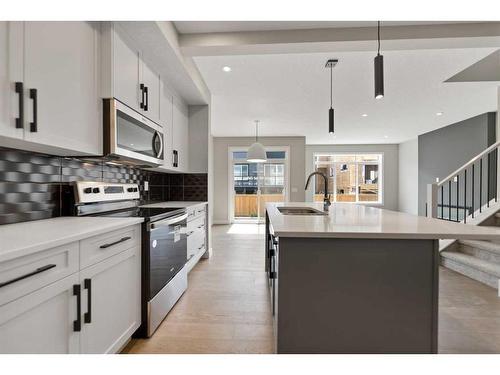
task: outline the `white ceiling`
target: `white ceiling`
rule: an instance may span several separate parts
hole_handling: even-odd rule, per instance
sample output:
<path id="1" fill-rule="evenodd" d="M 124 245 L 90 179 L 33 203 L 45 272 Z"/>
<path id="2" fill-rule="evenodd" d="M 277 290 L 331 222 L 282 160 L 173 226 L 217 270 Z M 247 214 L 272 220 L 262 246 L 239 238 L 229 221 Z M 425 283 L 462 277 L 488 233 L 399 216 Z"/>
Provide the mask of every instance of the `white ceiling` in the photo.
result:
<path id="1" fill-rule="evenodd" d="M 304 29 L 331 28 L 360 27 L 372 27 L 377 25 L 376 21 L 174 21 L 175 26 L 179 32 L 184 34 L 201 33 L 228 32 L 251 31 L 264 31 L 281 30 Z M 452 23 L 459 23 L 461 22 L 437 21 L 381 21 L 382 26 L 398 26 L 421 25 L 441 24 Z"/>
<path id="2" fill-rule="evenodd" d="M 385 98 L 376 101 L 373 96 L 373 64 L 374 52 L 349 52 L 267 55 L 195 57 L 195 61 L 212 94 L 212 126 L 214 136 L 250 136 L 254 134 L 253 120 L 261 119 L 260 134 L 270 136 L 299 135 L 306 136 L 306 143 L 311 144 L 342 143 L 398 143 L 435 129 L 497 108 L 497 92 L 498 82 L 442 83 L 447 79 L 493 52 L 494 48 L 447 49 L 383 51 L 385 66 Z M 329 81 L 329 71 L 323 67 L 328 58 L 339 58 L 340 62 L 334 69 L 334 100 L 336 131 L 334 136 L 328 135 Z M 176 25 L 182 30 L 193 30 L 194 25 Z M 229 73 L 222 72 L 222 67 L 228 65 L 233 70 Z M 443 116 L 436 116 L 436 112 L 443 112 Z M 227 27 L 219 24 L 218 30 Z M 364 112 L 369 117 L 361 117 Z"/>

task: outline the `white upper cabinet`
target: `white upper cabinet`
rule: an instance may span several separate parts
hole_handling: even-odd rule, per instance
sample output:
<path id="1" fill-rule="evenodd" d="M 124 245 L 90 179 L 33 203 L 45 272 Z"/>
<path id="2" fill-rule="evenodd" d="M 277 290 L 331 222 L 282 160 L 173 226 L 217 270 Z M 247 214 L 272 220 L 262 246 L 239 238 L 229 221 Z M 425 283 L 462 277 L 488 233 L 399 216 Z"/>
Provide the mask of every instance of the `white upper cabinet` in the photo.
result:
<path id="1" fill-rule="evenodd" d="M 101 48 L 103 52 L 102 64 L 103 84 L 103 97 L 108 98 L 113 97 L 156 123 L 160 122 L 160 75 L 148 64 L 143 59 L 144 53 L 131 36 L 118 25 L 114 23 L 105 23 Z"/>
<path id="2" fill-rule="evenodd" d="M 0 136 L 4 137 L 2 143 L 4 145 L 59 155 L 98 155 L 102 153 L 102 125 L 98 87 L 99 41 L 99 23 L 81 22 L 0 22 Z"/>
<path id="3" fill-rule="evenodd" d="M 102 136 L 100 112 L 101 104 L 98 93 L 98 25 L 87 22 L 26 22 L 24 26 L 25 114 L 25 140 L 48 146 L 58 147 L 71 150 L 71 153 L 90 154 L 102 154 L 101 140 Z"/>
<path id="4" fill-rule="evenodd" d="M 160 81 L 160 124 L 162 125 L 164 134 L 164 161 L 163 168 L 170 169 L 172 168 L 172 142 L 173 120 L 173 96 L 168 87 L 163 81 Z"/>
<path id="5" fill-rule="evenodd" d="M 21 110 L 23 106 L 23 90 L 21 89 L 22 73 L 22 65 L 15 65 L 10 62 L 14 52 L 18 55 L 17 60 L 22 59 L 22 48 L 10 48 L 16 41 L 11 38 L 16 35 L 22 36 L 23 22 L 0 22 L 0 136 L 3 136 L 18 139 L 22 139 L 24 135 Z M 15 81 L 19 82 L 16 87 Z"/>
<path id="6" fill-rule="evenodd" d="M 188 116 L 188 108 L 183 102 L 174 97 L 173 102 L 173 128 L 172 147 L 174 155 L 174 164 L 172 169 L 184 172 L 188 172 L 189 158 L 189 154 L 188 149 L 189 145 Z"/>
<path id="7" fill-rule="evenodd" d="M 143 106 L 143 110 L 146 116 L 152 120 L 158 123 L 160 122 L 160 79 L 159 75 L 144 62 L 142 62 L 142 77 L 141 82 L 145 91 L 144 95 L 145 97 L 145 102 Z"/>
<path id="8" fill-rule="evenodd" d="M 139 52 L 133 48 L 130 42 L 124 33 L 115 32 L 109 36 L 113 38 L 112 47 L 112 60 L 113 92 L 114 93 L 105 96 L 109 97 L 113 96 L 125 104 L 137 111 L 141 111 L 140 105 L 142 102 L 142 93 L 139 88 L 140 64 Z"/>

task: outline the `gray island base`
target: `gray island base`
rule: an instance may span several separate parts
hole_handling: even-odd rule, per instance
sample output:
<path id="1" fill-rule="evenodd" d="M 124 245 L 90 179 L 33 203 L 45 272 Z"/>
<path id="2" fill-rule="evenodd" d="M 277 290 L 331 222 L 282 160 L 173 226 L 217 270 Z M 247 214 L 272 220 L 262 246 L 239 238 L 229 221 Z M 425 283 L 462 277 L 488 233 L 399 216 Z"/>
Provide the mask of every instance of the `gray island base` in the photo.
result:
<path id="1" fill-rule="evenodd" d="M 418 218 L 414 235 L 409 231 L 410 223 L 415 217 L 377 208 L 363 207 L 346 208 L 343 204 L 333 204 L 327 216 L 303 216 L 283 215 L 276 208 L 280 206 L 298 205 L 322 208 L 312 203 L 275 203 L 267 205 L 266 220 L 266 263 L 274 317 L 275 349 L 277 353 L 407 353 L 426 354 L 437 353 L 438 342 L 439 242 L 436 234 L 424 233 L 427 224 L 430 229 L 435 219 Z M 464 231 L 462 224 L 446 223 L 454 226 L 442 229 L 446 239 Z M 477 236 L 485 235 L 499 238 L 500 231 L 487 233 L 478 228 Z M 397 223 L 400 232 L 383 233 L 390 227 L 389 222 Z M 410 220 L 405 224 L 400 221 L 405 219 Z"/>

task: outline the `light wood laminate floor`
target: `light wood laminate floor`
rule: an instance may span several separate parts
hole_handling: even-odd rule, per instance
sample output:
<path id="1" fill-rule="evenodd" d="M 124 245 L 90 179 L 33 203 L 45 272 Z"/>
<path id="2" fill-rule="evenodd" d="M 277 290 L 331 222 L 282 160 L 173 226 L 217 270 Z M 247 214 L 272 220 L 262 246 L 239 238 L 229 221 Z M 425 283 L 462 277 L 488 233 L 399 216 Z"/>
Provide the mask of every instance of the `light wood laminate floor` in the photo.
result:
<path id="1" fill-rule="evenodd" d="M 230 226 L 213 226 L 213 253 L 210 259 L 200 261 L 190 274 L 188 290 L 174 307 L 152 338 L 132 340 L 122 352 L 131 353 L 273 353 L 271 312 L 264 268 L 264 253 L 263 249 L 264 225 L 237 224 Z M 500 299 L 494 289 L 449 270 L 441 268 L 440 275 L 439 353 L 500 353 Z"/>

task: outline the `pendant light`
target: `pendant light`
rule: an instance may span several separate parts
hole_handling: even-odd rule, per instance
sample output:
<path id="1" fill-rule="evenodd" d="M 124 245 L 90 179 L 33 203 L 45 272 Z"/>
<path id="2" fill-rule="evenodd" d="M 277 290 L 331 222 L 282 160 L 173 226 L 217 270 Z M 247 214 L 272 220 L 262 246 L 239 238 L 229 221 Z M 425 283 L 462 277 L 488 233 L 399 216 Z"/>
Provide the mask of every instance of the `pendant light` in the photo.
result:
<path id="1" fill-rule="evenodd" d="M 248 162 L 257 163 L 261 163 L 266 162 L 267 158 L 266 153 L 264 146 L 260 143 L 258 143 L 258 130 L 259 120 L 255 120 L 256 132 L 255 143 L 252 144 L 249 149 L 247 155 L 247 160 Z"/>
<path id="2" fill-rule="evenodd" d="M 326 68 L 330 68 L 330 99 L 331 105 L 329 111 L 329 133 L 332 134 L 334 133 L 334 119 L 333 98 L 333 67 L 335 67 L 338 62 L 338 59 L 330 59 L 326 62 L 325 66 Z"/>
<path id="3" fill-rule="evenodd" d="M 377 55 L 374 59 L 374 70 L 375 92 L 375 98 L 380 99 L 384 97 L 384 82 L 383 55 L 380 55 L 380 21 L 378 21 L 377 28 L 377 40 L 378 44 L 377 51 Z"/>

